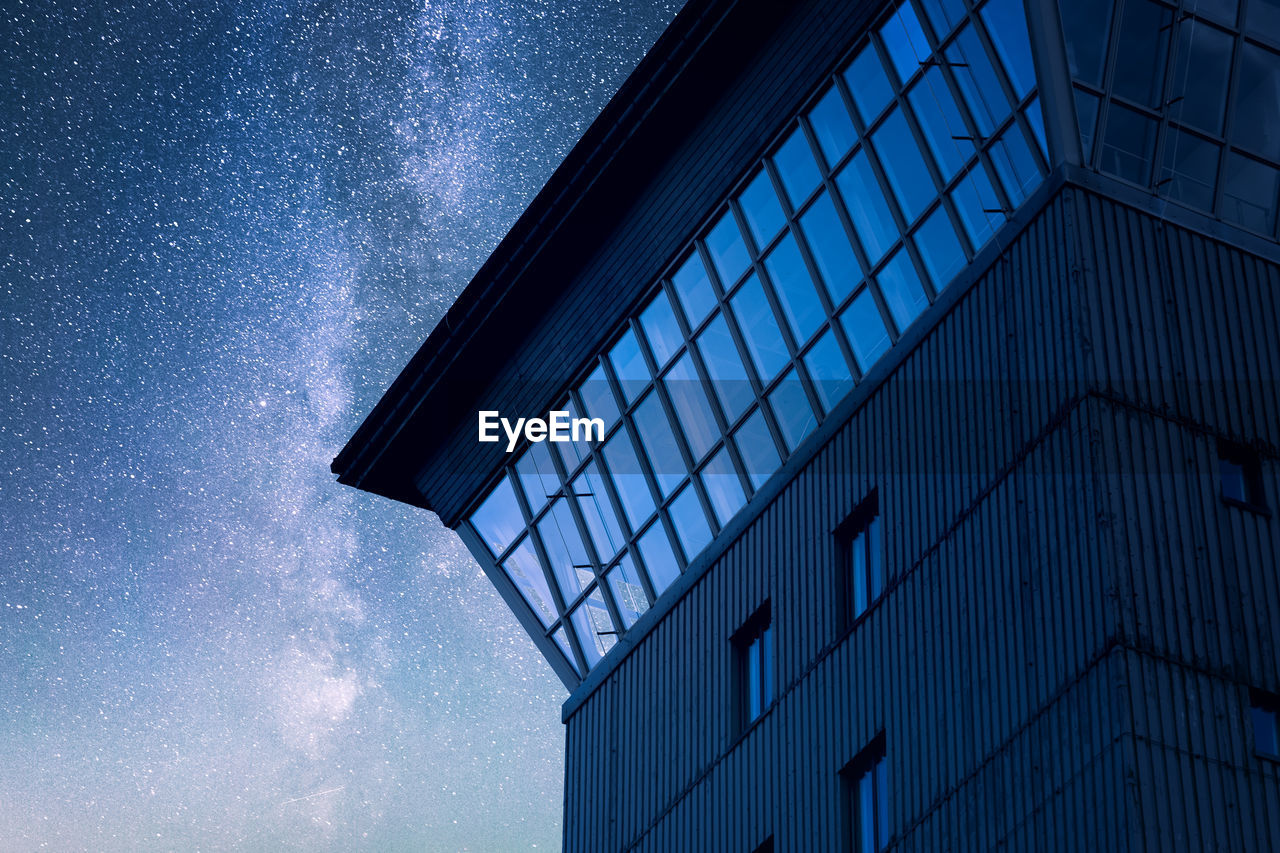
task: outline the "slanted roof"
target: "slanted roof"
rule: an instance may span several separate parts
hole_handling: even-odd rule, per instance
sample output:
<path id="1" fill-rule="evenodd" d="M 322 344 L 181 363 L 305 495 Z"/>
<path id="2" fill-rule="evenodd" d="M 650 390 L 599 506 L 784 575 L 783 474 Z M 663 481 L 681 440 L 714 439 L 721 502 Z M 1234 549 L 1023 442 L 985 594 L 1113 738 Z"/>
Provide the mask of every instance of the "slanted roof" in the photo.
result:
<path id="1" fill-rule="evenodd" d="M 507 359 L 532 324 L 570 279 L 563 271 L 580 264 L 584 248 L 605 239 L 625 210 L 733 78 L 742 64 L 791 4 L 774 0 L 689 0 L 490 256 L 330 466 L 340 482 L 431 510 L 431 495 L 421 495 L 414 479 L 446 435 L 474 417 L 476 396 Z"/>

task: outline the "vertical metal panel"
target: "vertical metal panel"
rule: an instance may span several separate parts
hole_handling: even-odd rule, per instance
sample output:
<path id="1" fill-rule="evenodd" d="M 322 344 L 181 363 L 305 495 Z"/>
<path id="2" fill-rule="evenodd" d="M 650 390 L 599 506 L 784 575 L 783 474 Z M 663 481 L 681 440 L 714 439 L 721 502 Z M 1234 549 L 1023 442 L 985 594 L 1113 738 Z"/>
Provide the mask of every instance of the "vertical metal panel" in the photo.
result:
<path id="1" fill-rule="evenodd" d="M 1217 497 L 1216 436 L 1224 433 L 1275 448 L 1275 400 L 1260 383 L 1276 377 L 1276 268 L 1079 190 L 1068 190 L 1051 203 L 889 379 L 568 721 L 566 850 L 750 850 L 772 832 L 778 850 L 835 849 L 842 823 L 838 769 L 881 730 L 886 731 L 892 826 L 902 850 L 1046 849 L 1063 837 L 1071 849 L 1267 850 L 1280 843 L 1274 808 L 1278 770 L 1250 754 L 1245 684 L 1276 689 L 1280 622 L 1277 521 L 1224 505 Z M 874 487 L 880 490 L 890 591 L 843 637 L 832 597 L 836 553 L 830 530 Z M 731 634 L 766 597 L 771 599 L 778 639 L 778 702 L 743 736 L 733 720 Z M 584 791 L 614 791 L 609 807 L 583 808 Z M 1278 464 L 1267 456 L 1270 485 Z"/>

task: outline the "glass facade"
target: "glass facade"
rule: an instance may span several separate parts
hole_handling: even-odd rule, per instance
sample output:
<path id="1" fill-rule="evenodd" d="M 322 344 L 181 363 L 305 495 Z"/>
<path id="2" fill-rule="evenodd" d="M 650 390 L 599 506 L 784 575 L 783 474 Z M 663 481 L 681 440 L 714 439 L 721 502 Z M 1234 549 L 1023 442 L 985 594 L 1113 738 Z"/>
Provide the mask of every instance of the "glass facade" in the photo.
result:
<path id="1" fill-rule="evenodd" d="M 1048 172 L 1024 9 L 1018 0 L 911 0 L 885 12 L 723 204 L 572 390 L 552 408 L 605 420 L 604 442 L 530 445 L 507 467 L 467 520 L 577 672 L 584 675 L 661 595 L 967 264 Z"/>
<path id="2" fill-rule="evenodd" d="M 1135 0 L 1062 0 L 1060 7 L 1085 162 L 1097 170 L 1270 238 L 1277 235 L 1277 206 L 1280 199 L 1280 6 L 1272 0 L 1193 0 L 1180 3 Z"/>

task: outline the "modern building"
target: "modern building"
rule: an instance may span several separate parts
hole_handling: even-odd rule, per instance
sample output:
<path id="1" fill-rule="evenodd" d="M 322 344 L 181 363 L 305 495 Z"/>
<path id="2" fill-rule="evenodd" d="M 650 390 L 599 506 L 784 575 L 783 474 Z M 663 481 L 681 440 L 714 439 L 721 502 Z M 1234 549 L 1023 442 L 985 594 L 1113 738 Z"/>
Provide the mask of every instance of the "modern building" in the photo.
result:
<path id="1" fill-rule="evenodd" d="M 341 482 L 430 510 L 457 531 L 571 693 L 562 710 L 568 740 L 563 843 L 567 851 L 1280 850 L 1280 526 L 1274 510 L 1280 500 L 1280 4 L 1262 0 L 918 0 L 888 4 L 847 0 L 691 0 L 475 277 L 334 463 Z M 559 411 L 604 422 L 603 441 L 478 441 L 479 411 L 526 418 Z"/>

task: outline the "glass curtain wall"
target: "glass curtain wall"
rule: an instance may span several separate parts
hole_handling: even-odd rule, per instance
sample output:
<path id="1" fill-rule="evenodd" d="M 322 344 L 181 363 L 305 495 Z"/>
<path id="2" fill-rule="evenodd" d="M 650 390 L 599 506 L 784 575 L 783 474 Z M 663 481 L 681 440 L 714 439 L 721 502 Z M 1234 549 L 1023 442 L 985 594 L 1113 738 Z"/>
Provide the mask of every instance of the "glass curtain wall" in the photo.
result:
<path id="1" fill-rule="evenodd" d="M 604 420 L 608 431 L 602 443 L 531 444 L 504 471 L 467 520 L 576 671 L 584 675 L 668 588 L 757 491 L 989 240 L 1047 173 L 1045 143 L 1023 7 L 1019 0 L 911 0 L 886 11 L 709 220 L 567 396 L 552 408 Z"/>
<path id="2" fill-rule="evenodd" d="M 1095 169 L 1267 237 L 1277 234 L 1277 201 L 1280 197 L 1280 3 L 1275 0 L 1187 0 L 1178 4 L 1146 0 L 1061 0 L 1060 7 L 1085 161 Z"/>

